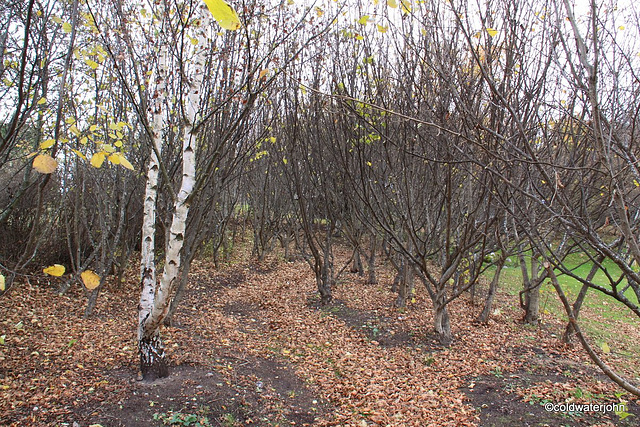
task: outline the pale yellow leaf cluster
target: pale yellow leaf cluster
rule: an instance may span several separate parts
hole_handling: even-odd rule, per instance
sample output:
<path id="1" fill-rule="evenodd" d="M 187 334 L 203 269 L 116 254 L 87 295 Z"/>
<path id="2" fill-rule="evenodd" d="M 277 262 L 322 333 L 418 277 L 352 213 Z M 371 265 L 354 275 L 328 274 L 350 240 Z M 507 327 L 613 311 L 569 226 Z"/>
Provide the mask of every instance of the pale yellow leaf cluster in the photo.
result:
<path id="1" fill-rule="evenodd" d="M 224 0 L 204 0 L 209 10 L 221 27 L 228 30 L 238 30 L 241 26 L 240 20 L 235 10 Z"/>
<path id="2" fill-rule="evenodd" d="M 106 160 L 115 165 L 120 165 L 130 170 L 134 170 L 133 166 L 126 158 L 121 152 L 101 151 L 93 154 L 90 160 L 91 165 L 96 168 L 100 168 Z"/>

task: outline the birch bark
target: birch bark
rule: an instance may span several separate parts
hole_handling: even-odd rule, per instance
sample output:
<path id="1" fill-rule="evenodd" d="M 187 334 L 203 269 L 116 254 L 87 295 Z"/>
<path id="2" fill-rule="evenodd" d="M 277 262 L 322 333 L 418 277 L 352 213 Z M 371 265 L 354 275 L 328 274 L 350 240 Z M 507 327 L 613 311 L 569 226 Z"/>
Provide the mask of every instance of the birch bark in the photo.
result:
<path id="1" fill-rule="evenodd" d="M 162 134 L 166 117 L 165 112 L 167 58 L 164 49 L 159 57 L 156 79 L 156 88 L 151 105 L 152 120 L 151 125 L 153 135 L 151 155 L 147 171 L 147 179 L 145 189 L 142 234 L 141 261 L 141 275 L 142 289 L 139 307 L 138 334 L 140 365 L 143 376 L 147 377 L 151 374 L 151 370 L 155 367 L 157 376 L 162 377 L 168 374 L 165 361 L 164 350 L 158 334 L 149 334 L 144 323 L 151 317 L 156 289 L 155 240 L 156 207 L 158 180 L 160 165 L 160 157 L 162 150 Z"/>
<path id="2" fill-rule="evenodd" d="M 212 23 L 211 15 L 203 4 L 199 9 L 200 15 L 196 36 L 197 42 L 194 47 L 193 58 L 190 64 L 191 74 L 185 108 L 185 126 L 182 148 L 182 175 L 181 186 L 173 206 L 173 213 L 165 255 L 164 269 L 160 278 L 156 279 L 154 257 L 155 208 L 159 162 L 155 152 L 159 153 L 162 143 L 160 133 L 163 122 L 162 108 L 158 103 L 158 107 L 154 112 L 154 142 L 156 149 L 150 161 L 146 191 L 143 230 L 143 243 L 141 273 L 142 277 L 142 292 L 140 304 L 138 338 L 142 377 L 146 379 L 168 376 L 168 372 L 164 350 L 159 330 L 169 310 L 170 301 L 180 273 L 182 248 L 184 243 L 189 206 L 189 201 L 195 188 L 197 139 L 195 121 L 201 107 L 204 70 L 209 42 L 207 32 Z"/>

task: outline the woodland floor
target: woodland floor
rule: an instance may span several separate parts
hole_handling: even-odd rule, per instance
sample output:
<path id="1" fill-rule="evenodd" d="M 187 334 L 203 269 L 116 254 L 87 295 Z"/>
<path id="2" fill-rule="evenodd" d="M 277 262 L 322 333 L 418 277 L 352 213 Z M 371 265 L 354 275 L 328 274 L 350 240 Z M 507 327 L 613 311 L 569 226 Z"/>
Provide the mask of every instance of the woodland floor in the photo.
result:
<path id="1" fill-rule="evenodd" d="M 564 325 L 552 318 L 545 318 L 541 327 L 522 326 L 513 298 L 501 293 L 489 325 L 477 326 L 471 322 L 480 309 L 464 298 L 451 305 L 455 341 L 450 348 L 442 348 L 432 336 L 430 305 L 420 288 L 406 310 L 393 307 L 394 295 L 388 290 L 392 275 L 380 268 L 378 285 L 369 285 L 358 275 L 346 274 L 334 290 L 335 303 L 320 308 L 310 268 L 302 262 L 267 261 L 262 263 L 240 260 L 216 271 L 208 262 L 195 262 L 188 292 L 176 316 L 177 324 L 163 331 L 172 366 L 170 377 L 151 383 L 137 381 L 135 326 L 138 293 L 134 271 L 125 286 L 110 285 L 101 295 L 93 318 L 82 319 L 87 295 L 77 286 L 62 296 L 55 293 L 57 283 L 25 279 L 0 298 L 0 381 L 0 425 L 145 426 L 178 425 L 225 426 L 375 426 L 631 426 L 640 424 L 640 406 L 592 367 L 581 348 L 563 346 L 557 339 Z M 546 412 L 544 403 L 617 403 L 625 400 L 630 415 L 623 419 L 615 413 Z M 631 364 L 613 351 L 606 360 L 620 369 Z M 639 328 L 629 328 L 627 339 L 640 339 Z M 629 368 L 625 374 L 638 376 Z"/>

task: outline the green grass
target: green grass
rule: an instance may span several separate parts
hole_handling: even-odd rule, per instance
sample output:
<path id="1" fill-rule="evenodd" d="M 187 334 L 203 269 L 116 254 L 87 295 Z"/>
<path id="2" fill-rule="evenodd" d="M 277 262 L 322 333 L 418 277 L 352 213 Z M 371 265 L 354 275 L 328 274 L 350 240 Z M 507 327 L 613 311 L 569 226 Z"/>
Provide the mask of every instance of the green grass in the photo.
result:
<path id="1" fill-rule="evenodd" d="M 616 353 L 635 359 L 640 358 L 640 343 L 636 337 L 627 337 L 620 333 L 620 324 L 627 324 L 638 327 L 640 319 L 624 305 L 612 297 L 590 288 L 582 305 L 579 323 L 583 331 L 599 345 L 606 342 Z M 516 256 L 512 256 L 501 274 L 500 289 L 513 297 L 513 304 L 518 305 L 518 294 L 523 288 L 523 282 L 521 270 Z M 567 316 L 555 290 L 549 280 L 545 280 L 541 288 L 541 295 L 540 308 L 542 318 L 552 316 L 567 321 Z M 592 265 L 585 254 L 573 254 L 566 259 L 565 265 L 577 276 L 586 278 L 590 271 Z M 574 302 L 582 286 L 579 281 L 569 276 L 558 273 L 558 281 L 570 302 Z M 609 282 L 604 271 L 598 270 L 592 282 L 611 290 Z M 609 260 L 605 260 L 602 265 L 615 280 L 621 272 L 618 266 Z M 638 303 L 637 297 L 631 288 L 624 293 L 626 297 L 634 303 Z M 485 274 L 490 281 L 495 271 L 495 267 L 491 267 Z M 527 266 L 530 267 L 530 256 L 526 256 Z M 625 279 L 618 287 L 622 288 L 627 284 Z"/>
<path id="2" fill-rule="evenodd" d="M 615 320 L 621 320 L 638 319 L 627 309 L 618 309 L 623 305 L 612 297 L 594 289 L 590 289 L 585 300 L 585 306 L 602 308 L 602 316 Z M 500 282 L 502 289 L 513 295 L 517 295 L 522 289 L 522 273 L 516 256 L 512 256 L 507 264 L 503 269 Z M 591 269 L 592 264 L 585 254 L 573 254 L 566 258 L 565 265 L 577 276 L 586 278 Z M 575 279 L 556 270 L 558 281 L 570 302 L 574 302 L 583 284 Z M 618 278 L 621 272 L 618 266 L 610 260 L 604 260 L 603 265 L 607 272 L 614 278 Z M 599 270 L 594 277 L 592 282 L 606 288 L 611 289 L 609 282 L 604 271 Z M 541 293 L 551 293 L 555 296 L 555 291 L 549 280 L 545 280 L 541 289 Z M 638 299 L 631 288 L 624 293 L 628 299 L 637 305 Z M 495 266 L 487 270 L 486 275 L 490 280 L 495 272 Z M 530 267 L 530 256 L 526 256 L 527 266 Z M 617 287 L 622 288 L 626 285 L 626 279 Z"/>

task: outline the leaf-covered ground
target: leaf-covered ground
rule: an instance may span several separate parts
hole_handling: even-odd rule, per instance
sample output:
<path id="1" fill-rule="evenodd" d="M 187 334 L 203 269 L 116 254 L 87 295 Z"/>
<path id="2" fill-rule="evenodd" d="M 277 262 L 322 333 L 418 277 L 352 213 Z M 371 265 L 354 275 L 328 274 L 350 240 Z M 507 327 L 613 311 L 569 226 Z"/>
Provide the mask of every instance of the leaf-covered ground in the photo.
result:
<path id="1" fill-rule="evenodd" d="M 430 304 L 418 286 L 415 301 L 402 311 L 393 306 L 395 296 L 389 290 L 392 274 L 380 267 L 378 285 L 369 285 L 357 275 L 346 274 L 334 289 L 335 304 L 320 308 L 311 271 L 304 262 L 290 263 L 273 259 L 260 264 L 243 259 L 218 271 L 207 262 L 195 262 L 187 294 L 176 316 L 175 325 L 163 331 L 172 366 L 171 377 L 153 383 L 137 382 L 135 324 L 138 293 L 135 272 L 121 288 L 111 285 L 101 295 L 93 318 L 82 319 L 86 295 L 77 287 L 62 296 L 55 293 L 56 284 L 23 280 L 0 299 L 0 335 L 5 336 L 0 348 L 0 425 L 150 426 L 168 424 L 226 426 L 318 425 L 379 426 L 638 425 L 640 412 L 636 403 L 593 368 L 580 348 L 562 346 L 558 339 L 563 324 L 547 317 L 540 328 L 522 326 L 512 298 L 502 294 L 488 326 L 472 325 L 479 309 L 463 298 L 451 306 L 455 341 L 449 349 L 438 345 L 432 334 Z M 546 412 L 544 403 L 617 403 L 625 401 L 629 415 L 612 413 Z M 638 375 L 622 356 L 608 355 L 608 360 L 631 375 Z M 626 339 L 640 338 L 638 330 L 628 329 Z"/>

